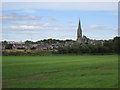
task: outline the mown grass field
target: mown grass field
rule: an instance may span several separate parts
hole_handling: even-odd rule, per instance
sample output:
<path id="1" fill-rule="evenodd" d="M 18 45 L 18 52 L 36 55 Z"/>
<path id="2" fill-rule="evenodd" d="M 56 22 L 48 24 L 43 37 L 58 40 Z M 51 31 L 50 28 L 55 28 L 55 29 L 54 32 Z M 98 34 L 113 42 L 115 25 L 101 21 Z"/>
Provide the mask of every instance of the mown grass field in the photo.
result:
<path id="1" fill-rule="evenodd" d="M 118 56 L 116 55 L 84 55 L 80 56 L 3 56 L 3 81 L 3 88 L 117 88 L 118 86 Z"/>

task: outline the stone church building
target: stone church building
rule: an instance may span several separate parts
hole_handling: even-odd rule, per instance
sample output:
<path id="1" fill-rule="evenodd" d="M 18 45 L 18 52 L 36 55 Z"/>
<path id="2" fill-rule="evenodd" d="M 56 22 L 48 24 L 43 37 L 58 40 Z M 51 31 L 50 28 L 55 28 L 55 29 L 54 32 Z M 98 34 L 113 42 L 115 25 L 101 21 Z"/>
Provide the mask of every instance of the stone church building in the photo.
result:
<path id="1" fill-rule="evenodd" d="M 93 44 L 94 45 L 99 44 L 103 44 L 103 40 L 94 40 L 90 39 L 83 35 L 82 37 L 82 30 L 80 20 L 79 21 L 77 32 L 77 38 L 76 43 L 79 44 Z"/>
<path id="2" fill-rule="evenodd" d="M 79 21 L 77 32 L 77 43 L 80 44 L 84 44 L 89 42 L 89 39 L 85 36 L 82 37 L 82 30 L 80 20 Z"/>

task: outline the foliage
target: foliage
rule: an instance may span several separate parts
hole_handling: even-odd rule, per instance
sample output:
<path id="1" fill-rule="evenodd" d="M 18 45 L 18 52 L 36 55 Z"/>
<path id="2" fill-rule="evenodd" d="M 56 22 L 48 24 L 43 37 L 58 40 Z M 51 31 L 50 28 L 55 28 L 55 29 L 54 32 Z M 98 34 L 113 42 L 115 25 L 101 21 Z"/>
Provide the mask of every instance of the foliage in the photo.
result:
<path id="1" fill-rule="evenodd" d="M 26 39 L 25 44 L 32 44 L 34 42 L 32 41 L 27 40 Z"/>
<path id="2" fill-rule="evenodd" d="M 115 52 L 120 54 L 120 37 L 115 37 L 113 41 L 113 47 Z"/>
<path id="3" fill-rule="evenodd" d="M 29 49 L 34 50 L 37 49 L 35 48 L 37 47 L 33 47 Z"/>
<path id="4" fill-rule="evenodd" d="M 66 46 L 58 48 L 58 52 L 56 53 L 63 54 L 69 54 L 67 53 L 71 54 L 69 53 L 76 54 L 107 54 L 116 53 L 120 53 L 120 37 L 116 37 L 112 40 L 105 40 L 103 44 L 104 45 L 99 44 L 95 45 L 89 44 L 80 44 L 74 45 L 70 47 L 71 46 Z"/>
<path id="5" fill-rule="evenodd" d="M 12 49 L 13 45 L 14 44 L 7 44 L 5 48 L 6 49 Z"/>
<path id="6" fill-rule="evenodd" d="M 47 39 L 36 41 L 37 42 L 29 41 L 30 40 L 25 41 L 26 44 L 30 44 L 37 43 L 35 44 L 42 43 L 46 43 L 50 44 L 59 43 L 63 43 L 71 41 L 74 42 L 76 41 L 70 39 L 64 40 L 60 40 L 49 38 L 51 39 Z"/>
<path id="7" fill-rule="evenodd" d="M 27 56 L 31 55 L 29 56 L 33 55 L 33 56 L 37 55 L 41 56 L 43 55 L 47 55 L 62 54 L 107 54 L 120 53 L 120 37 L 115 37 L 114 39 L 108 40 L 104 40 L 104 43 L 102 44 L 92 45 L 94 44 L 75 44 L 71 46 L 66 46 L 57 48 L 52 51 L 47 50 L 49 51 L 44 50 L 46 51 L 35 51 L 36 48 L 34 47 L 32 47 L 30 52 L 16 52 L 18 51 L 14 52 L 3 52 L 3 55 L 22 55 L 26 56 L 27 54 Z M 58 42 L 63 43 L 71 41 L 75 42 L 72 40 L 63 40 L 49 39 L 45 39 L 40 41 L 34 42 L 26 40 L 28 41 L 24 42 L 28 44 L 33 43 L 39 43 L 44 42 L 42 43 L 47 43 L 51 44 L 56 43 Z M 7 44 L 6 49 L 12 49 L 12 46 L 14 45 L 10 44 Z M 19 49 L 21 49 L 20 47 Z M 22 49 L 24 49 L 23 47 Z M 48 53 L 49 52 L 51 53 Z"/>
<path id="8" fill-rule="evenodd" d="M 6 41 L 2 41 L 2 43 L 6 44 L 9 43 L 5 40 Z"/>
<path id="9" fill-rule="evenodd" d="M 5 56 L 48 56 L 52 55 L 52 51 L 47 51 L 49 50 L 45 51 L 47 50 L 42 51 L 36 50 L 28 50 L 18 51 L 20 50 L 16 51 L 10 50 L 12 51 L 3 50 L 5 51 L 2 51 L 2 55 Z"/>
<path id="10" fill-rule="evenodd" d="M 23 47 L 19 47 L 16 49 L 26 49 Z"/>

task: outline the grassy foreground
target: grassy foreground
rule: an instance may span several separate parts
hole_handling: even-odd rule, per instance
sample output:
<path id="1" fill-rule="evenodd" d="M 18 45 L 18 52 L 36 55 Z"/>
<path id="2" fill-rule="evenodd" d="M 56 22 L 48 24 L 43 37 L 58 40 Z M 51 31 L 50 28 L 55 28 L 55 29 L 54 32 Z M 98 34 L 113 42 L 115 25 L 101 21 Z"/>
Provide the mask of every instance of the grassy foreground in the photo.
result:
<path id="1" fill-rule="evenodd" d="M 81 56 L 3 56 L 3 81 L 3 88 L 117 88 L 118 86 L 118 56 L 116 55 L 85 55 Z"/>

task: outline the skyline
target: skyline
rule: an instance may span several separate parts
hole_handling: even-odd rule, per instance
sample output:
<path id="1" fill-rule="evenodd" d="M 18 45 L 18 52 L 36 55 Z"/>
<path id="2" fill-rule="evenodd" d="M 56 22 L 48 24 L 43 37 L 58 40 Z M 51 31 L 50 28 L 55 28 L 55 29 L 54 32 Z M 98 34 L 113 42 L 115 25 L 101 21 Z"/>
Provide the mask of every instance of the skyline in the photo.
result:
<path id="1" fill-rule="evenodd" d="M 0 16 L 2 19 L 2 26 L 3 30 L 2 33 L 3 39 L 1 40 L 16 41 L 21 41 L 29 40 L 36 41 L 44 39 L 48 39 L 50 38 L 63 40 L 67 39 L 71 39 L 76 40 L 77 38 L 77 30 L 79 19 L 80 18 L 83 33 L 81 33 L 91 39 L 96 39 L 100 40 L 107 39 L 105 40 L 111 39 L 116 36 L 118 36 L 118 29 L 117 31 L 118 26 L 117 3 L 91 3 L 80 3 L 82 2 L 76 3 L 68 3 L 70 2 L 64 3 L 38 3 L 27 2 L 19 3 L 12 3 L 14 2 L 8 3 L 7 2 L 2 4 L 3 9 L 2 10 L 2 14 L 4 14 Z"/>

